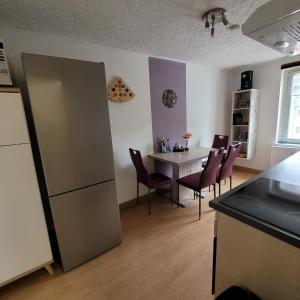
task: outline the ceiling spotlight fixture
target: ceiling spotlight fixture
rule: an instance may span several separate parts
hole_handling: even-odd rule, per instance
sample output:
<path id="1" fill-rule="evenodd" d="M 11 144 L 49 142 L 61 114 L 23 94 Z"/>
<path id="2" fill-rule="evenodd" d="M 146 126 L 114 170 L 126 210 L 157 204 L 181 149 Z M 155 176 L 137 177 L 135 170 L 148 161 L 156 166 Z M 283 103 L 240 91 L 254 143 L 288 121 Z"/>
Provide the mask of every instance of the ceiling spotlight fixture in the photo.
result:
<path id="1" fill-rule="evenodd" d="M 240 26 L 236 24 L 230 24 L 230 23 L 227 18 L 227 11 L 223 8 L 215 8 L 210 10 L 209 10 L 202 15 L 202 20 L 205 24 L 205 28 L 206 30 L 210 28 L 211 26 L 210 34 L 211 32 L 211 37 L 214 37 L 215 33 L 215 25 L 219 23 L 221 23 L 229 30 L 235 30 L 240 28 Z"/>

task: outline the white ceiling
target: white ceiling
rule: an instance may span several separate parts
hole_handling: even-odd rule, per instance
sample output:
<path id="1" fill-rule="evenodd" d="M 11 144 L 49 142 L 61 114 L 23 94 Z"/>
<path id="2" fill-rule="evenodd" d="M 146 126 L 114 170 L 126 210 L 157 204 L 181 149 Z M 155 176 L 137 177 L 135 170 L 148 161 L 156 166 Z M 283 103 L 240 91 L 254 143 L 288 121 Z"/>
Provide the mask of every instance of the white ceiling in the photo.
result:
<path id="1" fill-rule="evenodd" d="M 26 0 L 0 0 L 0 23 L 10 26 L 57 35 L 66 36 L 73 39 L 77 39 L 162 57 L 222 67 L 231 67 L 240 65 L 257 63 L 281 57 L 281 54 L 242 35 L 241 31 L 227 31 L 222 24 L 217 25 L 215 38 L 210 38 L 209 32 L 205 31 L 200 17 L 203 12 L 214 7 L 224 7 L 228 12 L 229 22 L 242 24 L 257 7 L 269 0 L 122 0 Z"/>

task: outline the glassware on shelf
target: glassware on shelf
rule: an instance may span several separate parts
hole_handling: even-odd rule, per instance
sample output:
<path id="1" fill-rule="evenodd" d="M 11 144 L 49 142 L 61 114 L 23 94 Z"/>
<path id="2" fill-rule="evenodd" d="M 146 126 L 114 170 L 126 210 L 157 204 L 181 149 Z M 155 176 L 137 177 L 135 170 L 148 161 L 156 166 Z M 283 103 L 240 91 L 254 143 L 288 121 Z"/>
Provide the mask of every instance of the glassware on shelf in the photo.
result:
<path id="1" fill-rule="evenodd" d="M 233 125 L 242 125 L 243 123 L 243 117 L 242 113 L 238 112 L 240 113 L 234 113 L 233 116 Z"/>

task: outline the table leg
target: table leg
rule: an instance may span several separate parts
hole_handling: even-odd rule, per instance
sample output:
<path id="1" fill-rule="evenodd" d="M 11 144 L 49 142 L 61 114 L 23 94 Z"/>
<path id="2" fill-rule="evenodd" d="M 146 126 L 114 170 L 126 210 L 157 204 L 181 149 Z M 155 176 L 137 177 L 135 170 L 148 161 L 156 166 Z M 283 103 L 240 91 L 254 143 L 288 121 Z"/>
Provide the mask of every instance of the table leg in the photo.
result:
<path id="1" fill-rule="evenodd" d="M 179 179 L 179 166 L 174 164 L 173 165 L 173 172 L 172 187 L 173 199 L 174 203 L 178 203 L 179 201 L 179 190 L 177 182 L 177 179 Z"/>

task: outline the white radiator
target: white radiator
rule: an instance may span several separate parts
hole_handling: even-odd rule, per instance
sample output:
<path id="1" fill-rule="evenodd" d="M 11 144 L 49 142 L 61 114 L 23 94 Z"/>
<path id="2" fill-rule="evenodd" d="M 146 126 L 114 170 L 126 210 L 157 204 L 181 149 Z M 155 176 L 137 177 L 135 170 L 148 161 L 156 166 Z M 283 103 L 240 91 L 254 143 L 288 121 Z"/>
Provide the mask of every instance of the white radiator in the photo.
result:
<path id="1" fill-rule="evenodd" d="M 299 151 L 300 151 L 300 149 L 289 147 L 276 146 L 272 146 L 271 155 L 271 163 L 270 161 L 271 166 L 272 166 L 278 163 L 288 157 Z"/>

